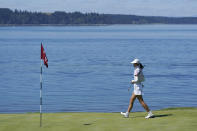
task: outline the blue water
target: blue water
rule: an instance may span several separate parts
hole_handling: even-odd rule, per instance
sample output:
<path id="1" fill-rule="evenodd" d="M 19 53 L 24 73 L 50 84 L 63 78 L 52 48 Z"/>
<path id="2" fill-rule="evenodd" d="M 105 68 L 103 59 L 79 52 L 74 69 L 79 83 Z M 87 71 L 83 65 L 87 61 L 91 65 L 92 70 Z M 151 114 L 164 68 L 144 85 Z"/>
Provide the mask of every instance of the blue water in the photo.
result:
<path id="1" fill-rule="evenodd" d="M 51 26 L 41 27 L 0 27 L 0 113 L 39 112 L 40 66 L 40 44 L 42 41 L 49 60 L 49 68 L 43 68 L 43 112 L 117 112 L 126 111 L 132 91 L 128 92 L 129 82 L 132 78 L 133 68 L 129 63 L 135 58 L 139 58 L 145 65 L 144 73 L 146 78 L 144 90 L 144 99 L 151 109 L 154 110 L 172 107 L 197 107 L 197 29 L 197 25 L 115 25 L 111 26 L 83 26 L 55 27 Z M 143 109 L 137 100 L 132 111 L 143 111 Z"/>

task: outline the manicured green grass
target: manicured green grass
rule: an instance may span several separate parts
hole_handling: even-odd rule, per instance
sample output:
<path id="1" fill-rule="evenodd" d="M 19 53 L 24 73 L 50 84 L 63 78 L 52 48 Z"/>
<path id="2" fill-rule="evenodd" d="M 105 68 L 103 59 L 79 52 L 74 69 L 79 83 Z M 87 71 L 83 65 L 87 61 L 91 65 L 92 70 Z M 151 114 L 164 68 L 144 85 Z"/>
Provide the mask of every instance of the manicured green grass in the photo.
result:
<path id="1" fill-rule="evenodd" d="M 124 118 L 118 113 L 49 113 L 43 114 L 43 125 L 41 128 L 39 125 L 39 113 L 14 114 L 0 114 L 0 131 L 197 131 L 197 108 L 169 108 L 171 109 L 166 109 L 158 111 L 152 111 L 156 116 L 155 118 L 147 119 L 143 118 L 147 114 L 144 112 L 130 113 L 130 118 Z"/>

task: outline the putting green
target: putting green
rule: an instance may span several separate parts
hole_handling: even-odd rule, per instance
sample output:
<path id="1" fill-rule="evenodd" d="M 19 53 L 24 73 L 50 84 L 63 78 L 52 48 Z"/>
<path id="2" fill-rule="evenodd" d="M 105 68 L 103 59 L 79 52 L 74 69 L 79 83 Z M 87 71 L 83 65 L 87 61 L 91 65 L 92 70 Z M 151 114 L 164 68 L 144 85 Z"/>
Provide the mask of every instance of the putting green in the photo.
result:
<path id="1" fill-rule="evenodd" d="M 141 112 L 131 113 L 129 118 L 124 118 L 118 113 L 49 113 L 43 114 L 43 125 L 40 129 L 39 124 L 39 113 L 14 114 L 0 114 L 0 131 L 197 131 L 197 108 L 169 108 L 171 109 L 166 109 L 158 111 L 153 111 L 156 117 L 150 119 L 146 119 L 143 117 L 147 114 L 145 112 Z"/>

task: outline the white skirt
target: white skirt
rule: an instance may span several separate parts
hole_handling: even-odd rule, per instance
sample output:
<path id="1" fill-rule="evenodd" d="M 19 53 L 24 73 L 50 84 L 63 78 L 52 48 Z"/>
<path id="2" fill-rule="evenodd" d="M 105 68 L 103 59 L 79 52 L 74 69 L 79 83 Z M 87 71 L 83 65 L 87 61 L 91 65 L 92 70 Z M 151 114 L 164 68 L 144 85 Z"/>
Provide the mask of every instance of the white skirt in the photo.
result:
<path id="1" fill-rule="evenodd" d="M 136 83 L 138 84 L 134 84 L 134 89 L 133 93 L 136 95 L 143 95 L 143 84 L 141 83 Z"/>

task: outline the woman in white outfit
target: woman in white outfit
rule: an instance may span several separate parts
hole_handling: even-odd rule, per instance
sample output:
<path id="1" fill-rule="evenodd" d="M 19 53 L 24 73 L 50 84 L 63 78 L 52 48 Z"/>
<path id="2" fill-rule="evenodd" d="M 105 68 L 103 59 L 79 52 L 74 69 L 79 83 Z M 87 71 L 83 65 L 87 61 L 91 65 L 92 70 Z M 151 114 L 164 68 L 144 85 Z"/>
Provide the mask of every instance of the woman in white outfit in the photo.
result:
<path id="1" fill-rule="evenodd" d="M 144 77 L 143 72 L 142 73 L 144 67 L 143 66 L 140 62 L 139 59 L 135 59 L 130 63 L 132 63 L 135 69 L 134 70 L 134 80 L 131 81 L 131 82 L 134 86 L 134 90 L 132 96 L 131 95 L 129 106 L 127 111 L 126 112 L 126 113 L 121 112 L 121 114 L 125 117 L 129 117 L 129 113 L 131 110 L 133 106 L 133 104 L 136 98 L 138 99 L 140 103 L 148 113 L 148 115 L 144 118 L 152 118 L 153 116 L 153 115 L 146 103 L 144 101 L 142 96 L 143 94 L 143 86 L 142 82 L 144 81 Z"/>

